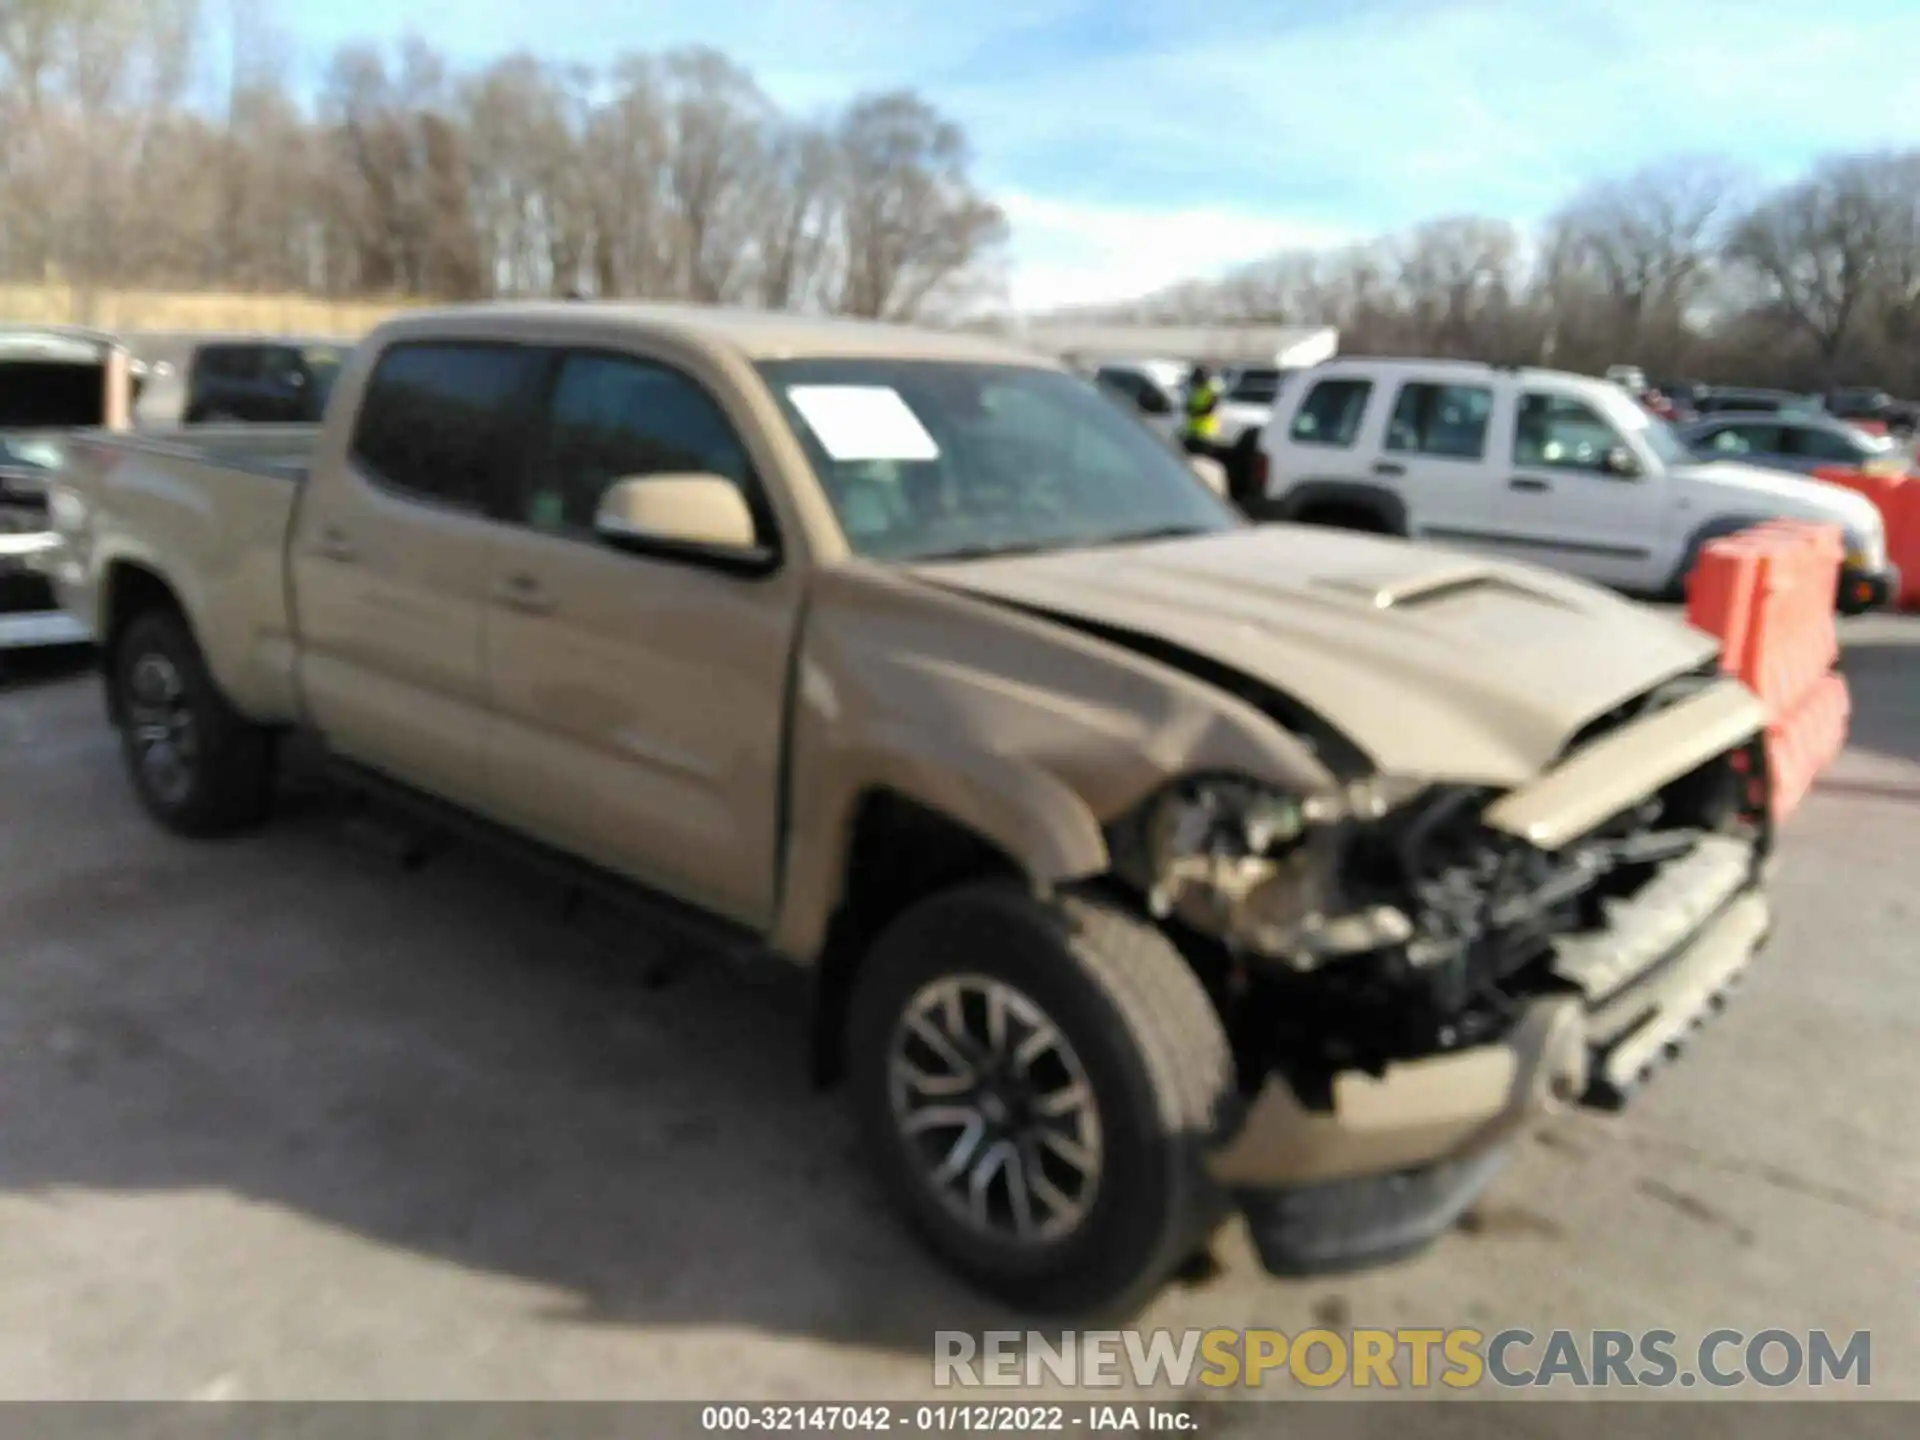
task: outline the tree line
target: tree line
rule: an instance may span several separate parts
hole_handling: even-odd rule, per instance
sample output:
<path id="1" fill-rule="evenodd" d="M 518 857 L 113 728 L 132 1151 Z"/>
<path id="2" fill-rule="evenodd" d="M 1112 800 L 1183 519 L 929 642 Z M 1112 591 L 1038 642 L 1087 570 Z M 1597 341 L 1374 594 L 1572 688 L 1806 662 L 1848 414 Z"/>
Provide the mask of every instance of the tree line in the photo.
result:
<path id="1" fill-rule="evenodd" d="M 1828 157 L 1797 180 L 1759 188 L 1727 162 L 1700 155 L 1676 158 L 1582 188 L 1533 234 L 1499 218 L 1443 217 L 1401 233 L 1340 249 L 1286 253 L 1238 268 L 1217 281 L 1185 283 L 1127 305 L 1076 309 L 1080 318 L 1223 324 L 1250 322 L 1339 326 L 1343 352 L 1469 358 L 1598 372 L 1610 364 L 1638 364 L 1651 376 L 1815 390 L 1842 384 L 1875 384 L 1909 396 L 1920 394 L 1920 150 Z"/>
<path id="2" fill-rule="evenodd" d="M 394 294 L 440 298 L 581 294 L 746 304 L 898 319 L 937 315 L 994 293 L 1008 225 L 975 183 L 964 131 L 910 90 L 861 96 L 833 114 L 783 114 L 746 70 L 709 48 L 621 56 L 600 67 L 556 65 L 524 53 L 463 71 L 418 37 L 393 49 L 351 44 L 330 56 L 314 95 L 297 97 L 266 0 L 230 0 L 223 15 L 194 0 L 0 0 L 0 281 L 68 283 L 84 298 L 102 289 L 244 290 L 355 298 Z"/>
<path id="3" fill-rule="evenodd" d="M 785 114 L 744 69 L 710 48 L 622 56 L 598 67 L 559 65 L 522 53 L 473 70 L 456 67 L 425 41 L 341 47 L 302 94 L 267 0 L 0 0 L 0 282 L 69 284 L 83 301 L 102 289 L 226 290 L 356 299 L 392 295 L 453 299 L 569 293 L 744 304 L 896 319 L 933 319 L 991 308 L 1002 292 L 1007 220 L 977 184 L 964 131 L 911 90 L 857 97 L 831 114 Z M 1343 250 L 1281 254 L 1127 304 L 1071 311 L 1086 318 L 1338 325 L 1346 352 L 1451 355 L 1588 370 L 1632 362 L 1652 374 L 1806 388 L 1849 382 L 1920 391 L 1920 155 L 1920 150 L 1829 158 L 1792 182 L 1764 189 L 1712 157 L 1680 157 L 1583 189 L 1534 232 L 1496 218 L 1455 215 Z"/>

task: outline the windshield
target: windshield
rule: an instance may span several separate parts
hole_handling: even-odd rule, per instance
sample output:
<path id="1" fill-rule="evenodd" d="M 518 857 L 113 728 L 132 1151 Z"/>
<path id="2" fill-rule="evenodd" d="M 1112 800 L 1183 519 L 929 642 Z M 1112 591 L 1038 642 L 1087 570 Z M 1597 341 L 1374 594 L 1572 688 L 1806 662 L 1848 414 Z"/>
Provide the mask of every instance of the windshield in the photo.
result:
<path id="1" fill-rule="evenodd" d="M 1598 398 L 1609 419 L 1624 431 L 1637 431 L 1659 461 L 1669 467 L 1693 463 L 1698 459 L 1668 421 L 1653 413 L 1621 391 L 1616 390 Z"/>
<path id="2" fill-rule="evenodd" d="M 866 359 L 814 359 L 762 363 L 760 367 L 807 452 L 852 550 L 870 558 L 898 561 L 984 556 L 1228 530 L 1242 523 L 1170 447 L 1082 378 L 1040 368 Z"/>

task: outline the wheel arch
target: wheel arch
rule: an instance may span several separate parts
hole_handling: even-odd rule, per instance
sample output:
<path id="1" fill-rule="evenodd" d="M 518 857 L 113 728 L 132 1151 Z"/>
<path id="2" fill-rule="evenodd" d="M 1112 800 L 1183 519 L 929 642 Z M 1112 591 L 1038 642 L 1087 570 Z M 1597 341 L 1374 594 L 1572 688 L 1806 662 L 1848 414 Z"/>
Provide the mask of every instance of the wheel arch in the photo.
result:
<path id="1" fill-rule="evenodd" d="M 137 558 L 123 557 L 112 560 L 101 570 L 98 585 L 98 628 L 104 660 L 106 703 L 110 722 L 118 726 L 122 718 L 117 667 L 113 661 L 120 640 L 129 626 L 141 616 L 160 609 L 180 616 L 191 631 L 194 623 L 183 599 L 170 580 L 156 568 Z"/>
<path id="2" fill-rule="evenodd" d="M 962 883 L 999 877 L 1044 890 L 1067 872 L 1105 869 L 1104 843 L 1096 863 L 1090 854 L 1071 862 L 1061 853 L 1050 860 L 1030 854 L 1023 857 L 1008 841 L 890 785 L 874 784 L 861 791 L 852 805 L 841 850 L 840 887 L 813 968 L 810 1069 L 816 1085 L 836 1083 L 845 1067 L 845 1031 L 849 1001 L 863 963 L 877 938 L 894 919 L 922 899 Z"/>
<path id="3" fill-rule="evenodd" d="M 1315 513 L 1342 512 L 1363 513 L 1377 520 L 1390 535 L 1406 536 L 1411 533 L 1409 512 L 1404 498 L 1387 487 L 1359 481 L 1324 479 L 1309 479 L 1295 484 L 1280 495 L 1258 505 L 1259 519 L 1309 523 Z"/>

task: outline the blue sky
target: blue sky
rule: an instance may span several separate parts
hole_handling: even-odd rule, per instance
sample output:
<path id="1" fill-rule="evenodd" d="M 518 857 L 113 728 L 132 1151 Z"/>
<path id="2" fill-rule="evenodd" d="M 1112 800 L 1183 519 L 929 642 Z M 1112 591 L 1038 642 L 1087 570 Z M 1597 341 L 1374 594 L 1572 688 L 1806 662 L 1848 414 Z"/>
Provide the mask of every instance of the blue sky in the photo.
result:
<path id="1" fill-rule="evenodd" d="M 1920 143 L 1920 0 L 1330 0 L 699 0 L 330 0 L 326 6 L 288 4 L 280 22 L 305 58 L 347 39 L 396 38 L 412 29 L 463 63 L 518 50 L 593 64 L 621 51 L 710 43 L 747 65 L 776 100 L 798 113 L 832 106 L 861 91 L 910 84 L 969 128 L 980 176 L 1014 222 L 1012 297 L 1024 306 L 1121 297 L 1293 246 L 1360 238 L 1444 214 L 1481 213 L 1534 222 L 1583 181 L 1684 152 L 1724 155 L 1763 182 L 1790 174 L 1823 152 Z"/>

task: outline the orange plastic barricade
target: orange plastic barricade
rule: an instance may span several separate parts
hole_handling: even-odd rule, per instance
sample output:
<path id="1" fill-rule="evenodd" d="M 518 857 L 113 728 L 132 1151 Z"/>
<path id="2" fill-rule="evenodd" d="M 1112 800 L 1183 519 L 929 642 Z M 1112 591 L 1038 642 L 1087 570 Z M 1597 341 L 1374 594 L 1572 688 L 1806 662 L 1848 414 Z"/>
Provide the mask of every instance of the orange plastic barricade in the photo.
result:
<path id="1" fill-rule="evenodd" d="M 1785 715 L 1830 671 L 1838 657 L 1838 638 L 1833 614 L 1843 544 L 1837 527 L 1778 522 L 1742 533 L 1748 542 L 1765 548 L 1744 648 L 1735 673 L 1761 698 L 1771 716 Z"/>
<path id="2" fill-rule="evenodd" d="M 1903 587 L 1892 603 L 1901 608 L 1920 608 L 1920 517 L 1920 474 L 1867 474 L 1855 469 L 1822 469 L 1815 472 L 1815 478 L 1860 493 L 1872 501 L 1881 514 L 1887 542 L 1889 560 L 1901 573 Z"/>
<path id="3" fill-rule="evenodd" d="M 1896 603 L 1904 609 L 1920 609 L 1920 477 L 1915 477 L 1890 492 L 1882 513 L 1886 517 L 1889 559 L 1901 571 L 1901 589 Z"/>
<path id="4" fill-rule="evenodd" d="M 1791 711 L 1769 723 L 1766 741 L 1768 765 L 1772 777 L 1771 809 L 1776 824 L 1784 820 L 1798 808 L 1820 775 L 1844 749 L 1851 716 L 1850 694 L 1843 676 L 1831 673 L 1821 677 Z"/>
<path id="5" fill-rule="evenodd" d="M 1744 661 L 1754 602 L 1768 550 L 1741 535 L 1713 540 L 1704 545 L 1686 581 L 1687 619 L 1692 625 L 1721 639 L 1723 670 L 1738 675 Z"/>

